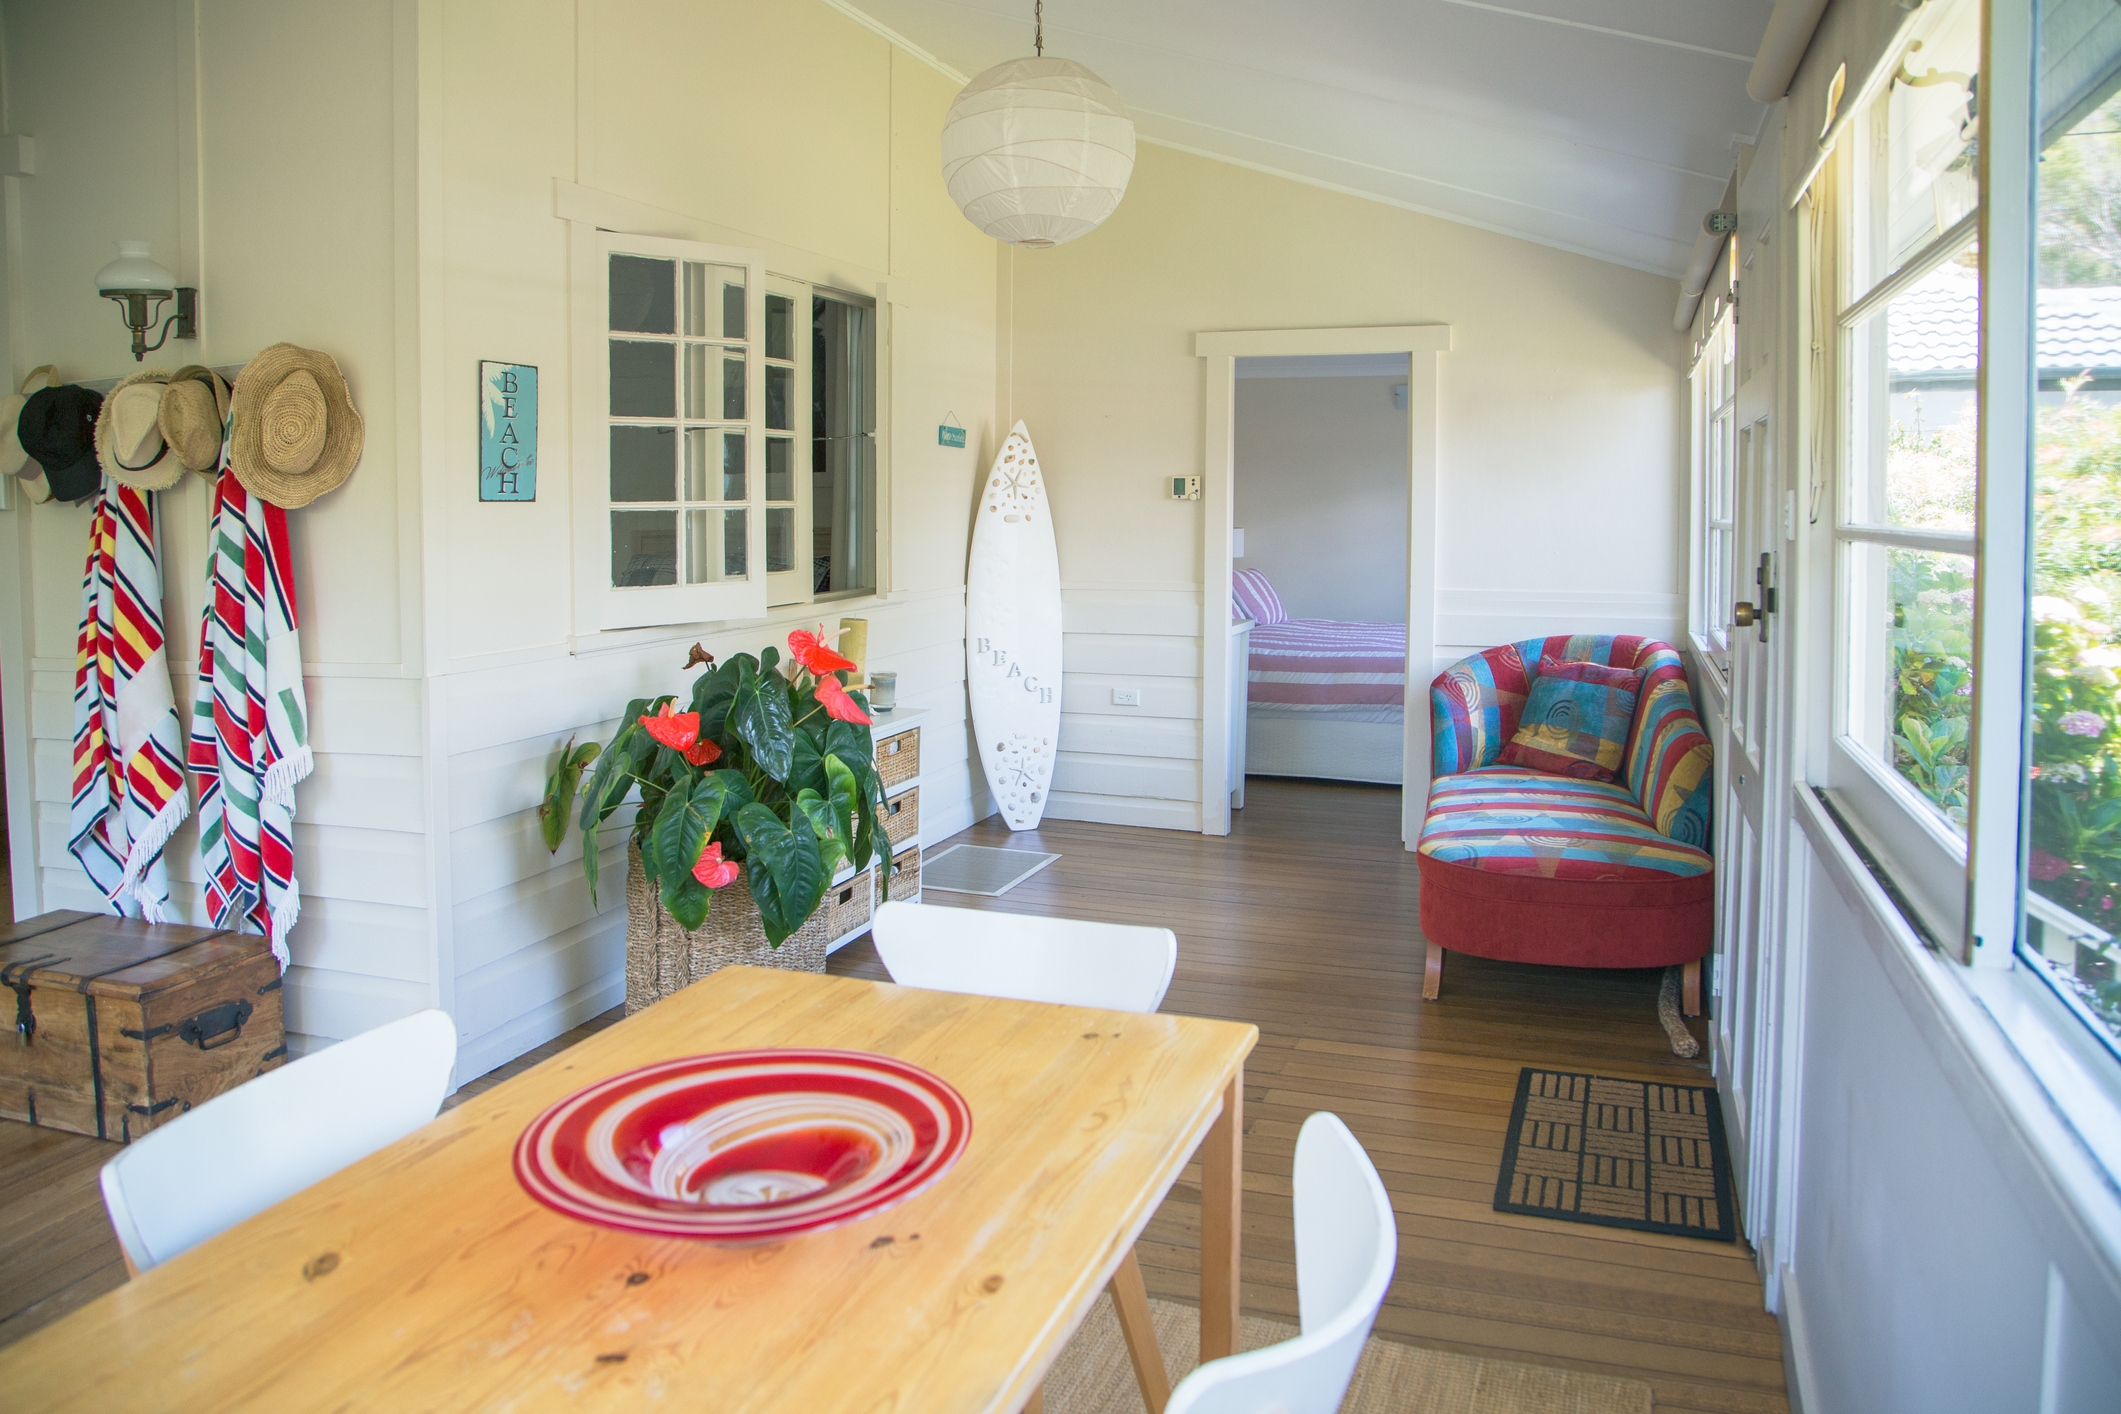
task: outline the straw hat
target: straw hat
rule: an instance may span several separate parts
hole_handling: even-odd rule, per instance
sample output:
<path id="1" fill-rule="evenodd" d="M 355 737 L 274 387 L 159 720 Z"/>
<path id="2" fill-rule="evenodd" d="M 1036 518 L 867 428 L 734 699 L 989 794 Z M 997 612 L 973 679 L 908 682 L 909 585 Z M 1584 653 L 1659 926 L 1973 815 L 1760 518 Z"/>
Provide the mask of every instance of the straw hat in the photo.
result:
<path id="1" fill-rule="evenodd" d="M 0 474 L 7 474 L 28 480 L 42 477 L 42 467 L 33 461 L 19 440 L 18 425 L 21 412 L 30 394 L 51 384 L 54 373 L 53 365 L 43 365 L 33 371 L 25 378 L 18 393 L 0 399 Z"/>
<path id="2" fill-rule="evenodd" d="M 158 420 L 160 429 L 174 456 L 188 469 L 211 476 L 218 472 L 232 395 L 228 383 L 210 368 L 191 364 L 171 374 L 159 408 Z"/>
<path id="3" fill-rule="evenodd" d="M 262 351 L 238 374 L 231 405 L 230 468 L 246 490 L 284 509 L 300 508 L 340 485 L 357 465 L 363 446 L 363 424 L 336 361 L 328 354 L 281 342 Z"/>
<path id="4" fill-rule="evenodd" d="M 114 481 L 141 491 L 164 490 L 180 481 L 186 467 L 170 451 L 159 426 L 159 411 L 170 374 L 167 370 L 143 370 L 121 380 L 104 399 L 95 427 L 94 444 L 102 470 Z"/>
<path id="5" fill-rule="evenodd" d="M 18 435 L 23 445 L 43 468 L 43 487 L 33 480 L 30 488 L 33 499 L 75 502 L 93 496 L 100 487 L 101 473 L 94 445 L 94 431 L 103 400 L 100 394 L 76 384 L 41 389 L 30 395 L 18 420 Z"/>

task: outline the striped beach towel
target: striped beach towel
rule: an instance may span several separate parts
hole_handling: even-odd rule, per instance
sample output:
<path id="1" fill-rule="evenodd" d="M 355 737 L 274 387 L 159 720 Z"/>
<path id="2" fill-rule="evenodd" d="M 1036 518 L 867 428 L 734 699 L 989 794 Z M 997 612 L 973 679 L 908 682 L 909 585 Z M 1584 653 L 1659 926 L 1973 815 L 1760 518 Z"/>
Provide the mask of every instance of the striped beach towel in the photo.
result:
<path id="1" fill-rule="evenodd" d="M 167 662 L 161 616 L 162 583 L 157 554 L 153 495 L 105 480 L 92 512 L 74 695 L 73 787 L 69 848 L 115 913 L 163 922 L 170 897 L 163 849 L 189 809 L 181 761 L 181 734 Z"/>
<path id="2" fill-rule="evenodd" d="M 312 768 L 285 510 L 250 495 L 225 468 L 216 483 L 211 520 L 207 607 L 202 618 L 198 688 L 193 707 L 189 764 L 200 780 L 200 846 L 210 915 L 219 927 L 251 927 L 267 937 L 284 970 L 289 960 L 287 937 L 301 909 L 291 845 L 295 786 Z"/>

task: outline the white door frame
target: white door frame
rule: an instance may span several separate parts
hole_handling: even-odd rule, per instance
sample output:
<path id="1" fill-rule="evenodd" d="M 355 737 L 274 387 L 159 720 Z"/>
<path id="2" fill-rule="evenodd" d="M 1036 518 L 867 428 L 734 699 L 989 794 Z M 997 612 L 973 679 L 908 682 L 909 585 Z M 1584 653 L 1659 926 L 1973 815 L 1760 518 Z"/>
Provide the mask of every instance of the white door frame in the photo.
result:
<path id="1" fill-rule="evenodd" d="M 1202 719 L 1201 833 L 1226 836 L 1231 828 L 1230 732 L 1231 718 L 1230 610 L 1233 560 L 1235 362 L 1238 357 L 1378 354 L 1406 353 L 1409 357 L 1408 436 L 1409 457 L 1406 710 L 1404 714 L 1402 836 L 1407 850 L 1415 849 L 1424 813 L 1429 777 L 1430 743 L 1426 713 L 1420 710 L 1435 657 L 1437 473 L 1438 467 L 1437 355 L 1452 348 L 1452 326 L 1445 324 L 1205 332 L 1196 335 L 1196 355 L 1206 359 L 1201 703 Z"/>

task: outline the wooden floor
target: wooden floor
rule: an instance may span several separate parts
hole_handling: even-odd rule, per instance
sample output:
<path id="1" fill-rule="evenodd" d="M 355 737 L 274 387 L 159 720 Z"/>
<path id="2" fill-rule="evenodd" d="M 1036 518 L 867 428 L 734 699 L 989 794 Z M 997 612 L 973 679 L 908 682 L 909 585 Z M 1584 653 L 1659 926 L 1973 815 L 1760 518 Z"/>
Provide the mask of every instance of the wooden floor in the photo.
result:
<path id="1" fill-rule="evenodd" d="M 1064 857 L 999 900 L 935 893 L 929 902 L 1170 926 L 1180 936 L 1180 962 L 1165 1010 L 1254 1021 L 1263 1035 L 1247 1071 L 1244 1304 L 1248 1310 L 1293 1320 L 1296 1314 L 1289 1178 L 1296 1130 L 1310 1112 L 1330 1109 L 1349 1123 L 1379 1166 L 1399 1218 L 1400 1259 L 1377 1333 L 1414 1344 L 1647 1379 L 1661 1411 L 1786 1412 L 1778 1328 L 1765 1311 L 1749 1248 L 1494 1213 L 1491 1195 L 1519 1067 L 1537 1065 L 1705 1084 L 1705 1067 L 1673 1058 L 1654 1014 L 1658 974 L 1533 968 L 1450 956 L 1440 1002 L 1421 1003 L 1416 866 L 1397 841 L 1399 794 L 1394 790 L 1254 780 L 1230 838 L 1060 822 L 1014 837 L 992 820 L 957 837 L 970 842 L 1046 848 Z M 94 1171 L 112 1146 L 0 1123 L 0 1345 L 18 1337 L 123 1280 L 95 1192 Z M 1152 1293 L 1184 1300 L 1197 1295 L 1198 1190 L 1190 1173 L 1164 1204 L 1138 1248 Z M 615 1010 L 459 1091 L 459 1098 L 492 1085 L 618 1018 Z M 832 972 L 882 978 L 866 938 L 833 955 Z"/>

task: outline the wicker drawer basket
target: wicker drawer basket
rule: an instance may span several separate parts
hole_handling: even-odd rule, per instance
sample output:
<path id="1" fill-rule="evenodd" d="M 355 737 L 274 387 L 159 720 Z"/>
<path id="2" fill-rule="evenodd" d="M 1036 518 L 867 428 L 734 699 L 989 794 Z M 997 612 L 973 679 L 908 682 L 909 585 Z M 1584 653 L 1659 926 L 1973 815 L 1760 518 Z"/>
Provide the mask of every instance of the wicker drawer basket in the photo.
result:
<path id="1" fill-rule="evenodd" d="M 874 869 L 863 871 L 828 887 L 823 904 L 828 919 L 826 932 L 829 939 L 836 940 L 867 926 L 872 916 Z"/>
<path id="2" fill-rule="evenodd" d="M 878 774 L 887 793 L 917 778 L 920 771 L 920 729 L 915 727 L 875 742 L 875 758 Z"/>
<path id="3" fill-rule="evenodd" d="M 911 900 L 920 892 L 921 864 L 921 853 L 918 846 L 911 846 L 901 851 L 891 859 L 889 866 L 889 895 L 891 899 L 901 901 Z"/>
<path id="4" fill-rule="evenodd" d="M 906 845 L 918 832 L 920 787 L 916 786 L 888 799 L 885 804 L 887 834 L 894 848 Z"/>

